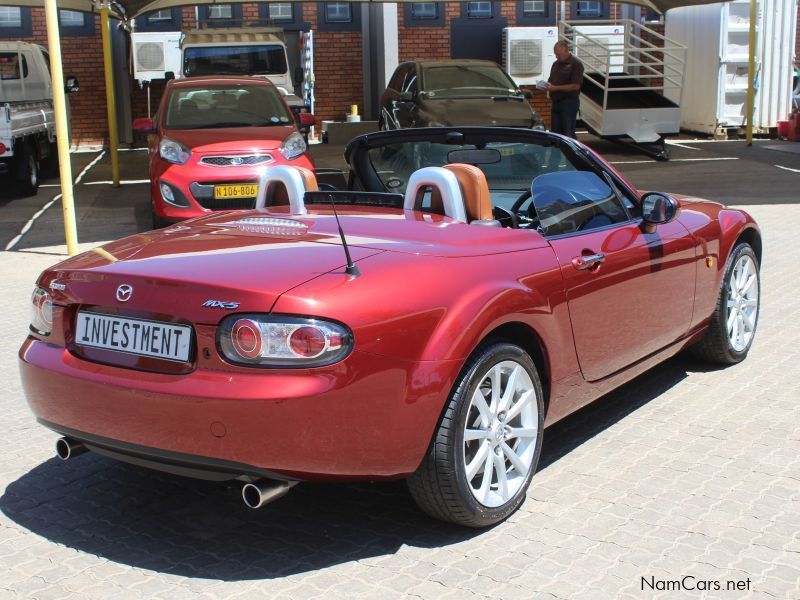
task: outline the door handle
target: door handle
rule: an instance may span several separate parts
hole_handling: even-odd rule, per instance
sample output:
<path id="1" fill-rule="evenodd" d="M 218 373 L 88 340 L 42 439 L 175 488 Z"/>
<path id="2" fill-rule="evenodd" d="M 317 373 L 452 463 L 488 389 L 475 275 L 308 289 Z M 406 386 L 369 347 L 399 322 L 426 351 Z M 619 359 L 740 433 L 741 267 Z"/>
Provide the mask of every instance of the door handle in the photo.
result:
<path id="1" fill-rule="evenodd" d="M 601 264 L 605 259 L 605 254 L 601 253 L 595 253 L 597 254 L 579 256 L 572 259 L 572 263 L 575 269 L 580 270 L 589 270 Z"/>

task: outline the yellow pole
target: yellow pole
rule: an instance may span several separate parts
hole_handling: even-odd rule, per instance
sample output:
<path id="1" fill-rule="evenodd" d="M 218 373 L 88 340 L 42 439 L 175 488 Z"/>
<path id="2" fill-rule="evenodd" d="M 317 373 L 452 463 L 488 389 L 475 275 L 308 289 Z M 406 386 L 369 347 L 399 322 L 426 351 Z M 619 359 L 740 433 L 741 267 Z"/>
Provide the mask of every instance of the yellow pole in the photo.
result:
<path id="1" fill-rule="evenodd" d="M 100 6 L 101 26 L 103 51 L 108 124 L 109 134 L 109 151 L 112 167 L 112 178 L 114 187 L 120 187 L 118 148 L 118 136 L 116 110 L 111 45 L 109 17 L 109 6 L 107 2 Z"/>
<path id="2" fill-rule="evenodd" d="M 69 150 L 69 129 L 65 95 L 58 21 L 58 13 L 56 0 L 45 0 L 45 10 L 52 83 L 52 89 L 56 128 L 57 148 L 59 166 L 65 234 L 68 253 L 71 257 L 77 253 L 77 235 L 72 182 L 72 174 Z"/>
<path id="3" fill-rule="evenodd" d="M 757 41 L 756 29 L 757 13 L 757 0 L 750 0 L 749 47 L 748 80 L 747 105 L 747 145 L 751 147 L 753 139 L 753 129 L 755 93 L 755 60 Z"/>

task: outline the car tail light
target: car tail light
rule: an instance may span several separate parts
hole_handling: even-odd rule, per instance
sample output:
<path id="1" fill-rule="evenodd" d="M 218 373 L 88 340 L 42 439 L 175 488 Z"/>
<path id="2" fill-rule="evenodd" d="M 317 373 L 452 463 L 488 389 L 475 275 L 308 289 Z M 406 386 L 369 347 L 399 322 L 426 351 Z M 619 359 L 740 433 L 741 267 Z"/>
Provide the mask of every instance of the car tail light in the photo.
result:
<path id="1" fill-rule="evenodd" d="M 52 332 L 53 320 L 53 311 L 52 298 L 48 292 L 43 289 L 36 287 L 32 295 L 31 329 L 42 335 L 48 335 Z"/>
<path id="2" fill-rule="evenodd" d="M 228 316 L 220 325 L 217 335 L 218 347 L 225 359 L 235 364 L 266 367 L 312 367 L 328 365 L 343 359 L 351 351 L 353 344 L 353 333 L 342 324 L 319 319 L 273 315 L 244 314 Z"/>
<path id="3" fill-rule="evenodd" d="M 0 143 L 0 154 L 4 154 L 6 153 L 8 149 L 5 145 L 5 144 Z"/>

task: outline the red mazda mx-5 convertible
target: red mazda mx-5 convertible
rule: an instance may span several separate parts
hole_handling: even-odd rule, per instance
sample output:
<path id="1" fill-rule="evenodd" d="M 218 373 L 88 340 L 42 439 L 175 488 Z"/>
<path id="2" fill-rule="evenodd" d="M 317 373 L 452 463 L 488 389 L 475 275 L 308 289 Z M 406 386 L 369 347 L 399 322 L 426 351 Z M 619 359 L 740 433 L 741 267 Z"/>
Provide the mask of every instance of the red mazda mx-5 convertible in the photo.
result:
<path id="1" fill-rule="evenodd" d="M 536 468 L 546 427 L 685 348 L 715 363 L 729 364 L 744 360 L 753 342 L 759 311 L 760 231 L 748 213 L 696 198 L 637 191 L 591 150 L 570 139 L 543 132 L 492 128 L 440 128 L 382 132 L 355 138 L 346 150 L 352 190 L 318 191 L 312 172 L 285 164 L 263 170 L 254 211 L 221 211 L 162 230 L 134 235 L 67 260 L 45 271 L 35 284 L 31 329 L 20 351 L 21 374 L 28 401 L 39 422 L 60 434 L 56 452 L 65 459 L 87 450 L 156 469 L 215 480 L 241 479 L 244 502 L 256 508 L 302 481 L 343 481 L 406 478 L 413 497 L 429 515 L 468 526 L 488 526 L 505 518 L 521 505 Z"/>

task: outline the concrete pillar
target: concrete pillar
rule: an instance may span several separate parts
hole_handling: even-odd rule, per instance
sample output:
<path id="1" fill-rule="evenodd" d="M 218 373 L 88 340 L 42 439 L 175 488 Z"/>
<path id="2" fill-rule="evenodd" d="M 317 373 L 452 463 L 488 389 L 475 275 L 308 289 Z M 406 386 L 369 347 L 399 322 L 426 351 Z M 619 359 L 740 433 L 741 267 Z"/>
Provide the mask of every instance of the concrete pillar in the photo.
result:
<path id="1" fill-rule="evenodd" d="M 399 50 L 397 20 L 397 3 L 373 3 L 362 4 L 362 50 L 364 81 L 364 103 L 363 118 L 370 120 L 378 119 L 380 97 L 384 90 L 389 79 L 398 65 Z"/>

